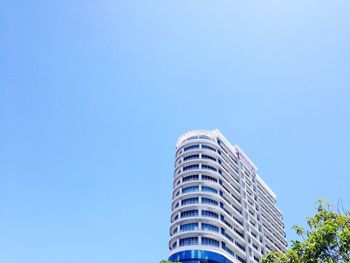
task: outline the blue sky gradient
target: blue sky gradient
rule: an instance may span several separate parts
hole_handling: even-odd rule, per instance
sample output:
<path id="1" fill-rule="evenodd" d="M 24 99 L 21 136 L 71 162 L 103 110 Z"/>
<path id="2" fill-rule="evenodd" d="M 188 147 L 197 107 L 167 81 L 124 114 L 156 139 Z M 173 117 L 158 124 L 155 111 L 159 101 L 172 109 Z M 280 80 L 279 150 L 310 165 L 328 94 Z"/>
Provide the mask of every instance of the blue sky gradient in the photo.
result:
<path id="1" fill-rule="evenodd" d="M 314 201 L 321 196 L 336 204 L 340 199 L 349 209 L 350 117 L 350 4 L 349 0 L 237 1 L 156 1 L 114 1 L 110 0 L 92 1 L 30 1 L 2 0 L 0 6 L 0 263 L 140 262 L 153 263 L 169 255 L 167 249 L 175 143 L 178 136 L 190 129 L 219 129 L 234 144 L 238 144 L 257 165 L 261 176 L 277 194 L 278 205 L 284 213 L 288 240 L 296 238 L 290 227 L 296 223 L 303 224 L 306 217 L 313 214 Z"/>

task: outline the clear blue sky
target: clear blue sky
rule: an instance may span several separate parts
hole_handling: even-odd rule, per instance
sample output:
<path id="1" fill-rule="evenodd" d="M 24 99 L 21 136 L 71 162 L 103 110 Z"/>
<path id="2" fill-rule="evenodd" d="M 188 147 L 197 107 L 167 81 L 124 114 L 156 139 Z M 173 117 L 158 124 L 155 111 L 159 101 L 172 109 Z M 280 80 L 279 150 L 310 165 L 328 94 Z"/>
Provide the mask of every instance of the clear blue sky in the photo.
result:
<path id="1" fill-rule="evenodd" d="M 260 174 L 277 194 L 279 207 L 284 212 L 288 239 L 296 238 L 290 226 L 313 214 L 314 200 L 323 197 L 334 203 L 341 199 L 346 207 L 350 207 L 349 185 L 350 141 L 350 6 L 349 0 L 237 1 L 194 1 L 119 1 L 111 0 L 89 1 L 26 1 L 2 0 L 0 6 L 0 263 L 54 263 L 135 262 L 156 263 L 167 256 L 167 249 L 175 142 L 178 136 L 190 129 L 219 129 L 231 142 L 240 146 L 258 166 Z"/>

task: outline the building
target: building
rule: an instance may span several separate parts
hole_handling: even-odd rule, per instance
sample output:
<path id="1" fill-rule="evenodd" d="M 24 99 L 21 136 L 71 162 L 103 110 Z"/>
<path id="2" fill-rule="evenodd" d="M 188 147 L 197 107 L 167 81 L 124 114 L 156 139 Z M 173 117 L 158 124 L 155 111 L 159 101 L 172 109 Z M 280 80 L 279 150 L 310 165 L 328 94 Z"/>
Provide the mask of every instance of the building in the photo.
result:
<path id="1" fill-rule="evenodd" d="M 257 173 L 257 168 L 254 164 L 237 145 L 231 145 L 225 137 L 217 130 L 210 131 L 204 130 L 194 130 L 186 133 L 179 138 L 176 145 L 176 156 L 173 187 L 173 195 L 169 246 L 170 252 L 169 260 L 187 263 L 242 263 L 259 262 L 262 255 L 271 250 L 278 251 L 284 251 L 287 245 L 282 213 L 276 206 L 276 196 Z"/>

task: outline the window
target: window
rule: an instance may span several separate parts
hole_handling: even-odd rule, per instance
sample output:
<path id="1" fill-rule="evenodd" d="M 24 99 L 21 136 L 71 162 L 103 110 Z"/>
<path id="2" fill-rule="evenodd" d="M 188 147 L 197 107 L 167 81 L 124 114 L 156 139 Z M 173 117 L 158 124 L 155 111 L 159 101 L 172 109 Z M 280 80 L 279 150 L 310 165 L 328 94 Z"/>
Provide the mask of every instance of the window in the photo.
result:
<path id="1" fill-rule="evenodd" d="M 213 225 L 209 224 L 202 223 L 202 230 L 206 231 L 219 232 L 219 228 Z"/>
<path id="2" fill-rule="evenodd" d="M 186 187 L 182 189 L 182 192 L 183 194 L 186 193 L 199 191 L 199 186 L 189 186 L 191 187 Z"/>
<path id="3" fill-rule="evenodd" d="M 240 232 L 235 228 L 234 229 L 235 234 L 236 233 L 243 238 L 244 238 L 244 234 Z"/>
<path id="4" fill-rule="evenodd" d="M 202 159 L 208 159 L 216 162 L 216 159 L 208 155 L 206 155 L 202 154 Z"/>
<path id="5" fill-rule="evenodd" d="M 206 186 L 202 186 L 202 191 L 205 192 L 217 193 L 218 191 L 215 189 L 211 187 Z"/>
<path id="6" fill-rule="evenodd" d="M 207 198 L 202 197 L 202 203 L 204 204 L 208 204 L 217 206 L 218 204 L 218 202 L 214 200 Z"/>
<path id="7" fill-rule="evenodd" d="M 188 224 L 184 224 L 180 226 L 180 231 L 189 231 L 198 230 L 198 223 L 190 223 Z"/>
<path id="8" fill-rule="evenodd" d="M 198 202 L 198 197 L 196 198 L 190 198 L 182 200 L 182 205 L 186 205 L 199 203 Z"/>
<path id="9" fill-rule="evenodd" d="M 179 149 L 176 154 L 176 156 L 178 156 L 182 153 L 182 149 Z"/>
<path id="10" fill-rule="evenodd" d="M 224 231 L 222 234 L 232 242 L 234 242 L 233 238 L 226 233 Z"/>
<path id="11" fill-rule="evenodd" d="M 195 165 L 190 165 L 183 168 L 183 172 L 184 171 L 190 170 L 199 169 L 199 165 L 197 164 Z"/>
<path id="12" fill-rule="evenodd" d="M 215 149 L 211 147 L 206 145 L 202 145 L 201 147 L 202 149 L 206 149 L 216 152 L 216 150 Z"/>
<path id="13" fill-rule="evenodd" d="M 243 226 L 243 225 L 242 221 L 241 221 L 235 217 L 233 215 L 234 220 L 239 224 Z"/>
<path id="14" fill-rule="evenodd" d="M 242 258 L 238 255 L 236 253 L 236 258 L 242 263 L 246 263 L 246 260 Z"/>
<path id="15" fill-rule="evenodd" d="M 199 145 L 191 145 L 193 146 L 189 146 L 185 148 L 184 147 L 184 152 L 196 149 L 199 149 Z"/>
<path id="16" fill-rule="evenodd" d="M 196 155 L 192 155 L 185 157 L 184 156 L 184 161 L 186 161 L 194 159 L 199 159 L 199 155 L 198 154 Z"/>
<path id="17" fill-rule="evenodd" d="M 186 238 L 180 239 L 180 246 L 193 245 L 197 245 L 198 243 L 198 237 L 190 237 Z"/>
<path id="18" fill-rule="evenodd" d="M 203 169 L 214 171 L 217 171 L 217 169 L 213 167 L 208 165 L 202 164 L 201 168 L 202 166 L 202 170 Z"/>
<path id="19" fill-rule="evenodd" d="M 210 238 L 202 237 L 202 245 L 207 245 L 219 247 L 219 241 L 215 240 Z"/>
<path id="20" fill-rule="evenodd" d="M 192 217 L 198 216 L 198 210 L 190 210 L 182 212 L 181 213 L 181 218 Z"/>
<path id="21" fill-rule="evenodd" d="M 202 216 L 210 217 L 214 218 L 218 218 L 218 214 L 214 212 L 206 210 L 202 210 Z"/>
<path id="22" fill-rule="evenodd" d="M 187 176 L 183 178 L 183 182 L 192 181 L 198 180 L 199 179 L 199 175 L 189 175 L 191 176 Z"/>
<path id="23" fill-rule="evenodd" d="M 217 182 L 217 179 L 213 177 L 206 175 L 202 175 L 202 180 L 213 181 L 213 182 Z"/>
<path id="24" fill-rule="evenodd" d="M 227 252 L 233 256 L 235 256 L 234 252 L 225 246 L 223 246 L 223 249 Z"/>
<path id="25" fill-rule="evenodd" d="M 235 241 L 235 245 L 243 251 L 245 251 L 245 247 L 239 243 L 240 242 Z"/>
<path id="26" fill-rule="evenodd" d="M 211 138 L 207 136 L 203 135 L 199 136 L 200 139 L 204 139 L 211 140 Z"/>

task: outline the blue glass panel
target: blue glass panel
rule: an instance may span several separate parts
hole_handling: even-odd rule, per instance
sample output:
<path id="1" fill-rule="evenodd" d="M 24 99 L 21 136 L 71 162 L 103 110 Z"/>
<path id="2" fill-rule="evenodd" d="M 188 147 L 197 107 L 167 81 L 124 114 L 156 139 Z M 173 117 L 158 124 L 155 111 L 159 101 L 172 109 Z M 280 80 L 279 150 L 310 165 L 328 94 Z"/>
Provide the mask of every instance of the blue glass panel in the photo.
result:
<path id="1" fill-rule="evenodd" d="M 171 261 L 180 261 L 184 263 L 234 263 L 225 257 L 217 253 L 209 251 L 201 250 L 185 250 L 187 251 L 182 251 L 174 254 L 169 257 L 170 262 Z"/>

